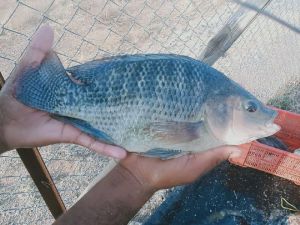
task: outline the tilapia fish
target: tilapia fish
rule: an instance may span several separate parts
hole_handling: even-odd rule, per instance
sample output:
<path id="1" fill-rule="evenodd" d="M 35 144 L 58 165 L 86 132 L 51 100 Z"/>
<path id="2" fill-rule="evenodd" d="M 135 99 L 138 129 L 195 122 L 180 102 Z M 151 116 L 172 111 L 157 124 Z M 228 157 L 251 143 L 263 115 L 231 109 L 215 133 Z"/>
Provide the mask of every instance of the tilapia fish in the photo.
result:
<path id="1" fill-rule="evenodd" d="M 185 56 L 166 54 L 127 55 L 114 57 L 93 61 L 66 69 L 62 65 L 55 53 L 51 51 L 39 67 L 26 69 L 18 81 L 16 89 L 16 98 L 24 104 L 33 108 L 48 112 L 55 118 L 71 124 L 86 133 L 104 142 L 122 147 L 131 152 L 137 152 L 147 156 L 158 157 L 165 159 L 175 157 L 187 152 L 197 152 L 223 145 L 236 145 L 251 141 L 255 139 L 271 135 L 281 128 L 273 122 L 277 112 L 267 107 L 239 85 L 218 71 L 200 61 Z"/>

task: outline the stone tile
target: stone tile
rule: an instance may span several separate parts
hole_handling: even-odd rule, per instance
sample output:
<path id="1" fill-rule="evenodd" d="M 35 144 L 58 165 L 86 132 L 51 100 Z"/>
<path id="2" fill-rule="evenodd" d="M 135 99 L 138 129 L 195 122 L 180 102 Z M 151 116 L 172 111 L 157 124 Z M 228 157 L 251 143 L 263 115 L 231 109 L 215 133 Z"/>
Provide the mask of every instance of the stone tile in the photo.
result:
<path id="1" fill-rule="evenodd" d="M 104 50 L 113 54 L 117 53 L 117 51 L 119 47 L 122 43 L 122 36 L 119 35 L 111 31 L 104 43 L 101 47 Z"/>
<path id="2" fill-rule="evenodd" d="M 12 61 L 6 59 L 0 58 L 0 66 L 1 70 L 0 68 L 1 71 L 0 71 L 5 79 L 7 79 L 7 78 L 10 74 L 14 68 L 15 67 L 15 63 Z"/>
<path id="3" fill-rule="evenodd" d="M 134 22 L 133 18 L 130 17 L 125 14 L 122 14 L 115 23 L 111 25 L 111 30 L 112 30 L 122 36 L 125 36 L 129 31 L 134 23 Z"/>
<path id="4" fill-rule="evenodd" d="M 192 2 L 191 0 L 178 0 L 180 1 L 176 1 L 175 4 L 176 9 L 182 13 L 183 13 Z"/>
<path id="5" fill-rule="evenodd" d="M 91 13 L 91 14 L 96 15 L 100 14 L 106 3 L 106 0 L 90 0 L 88 1 L 84 0 L 79 3 L 79 6 L 84 9 Z"/>
<path id="6" fill-rule="evenodd" d="M 147 5 L 148 5 L 155 10 L 158 10 L 161 6 L 163 2 L 164 1 L 158 0 L 146 0 Z"/>
<path id="7" fill-rule="evenodd" d="M 109 3 L 109 1 L 113 2 L 118 5 L 118 6 L 122 8 L 123 7 L 128 3 L 128 0 L 108 0 Z"/>
<path id="8" fill-rule="evenodd" d="M 66 31 L 58 43 L 55 48 L 57 52 L 61 53 L 71 58 L 77 53 L 78 48 L 79 48 L 82 41 L 81 37 L 72 33 Z"/>
<path id="9" fill-rule="evenodd" d="M 160 36 L 163 31 L 164 33 L 164 30 L 168 30 L 164 24 L 163 25 L 162 19 L 158 17 L 154 17 L 146 28 L 147 33 L 148 31 L 151 36 L 152 37 L 158 39 Z"/>
<path id="10" fill-rule="evenodd" d="M 41 12 L 45 12 L 49 7 L 53 1 L 54 0 L 37 0 L 39 1 L 35 0 L 22 0 L 20 1 L 27 5 Z"/>
<path id="11" fill-rule="evenodd" d="M 135 0 L 133 1 L 128 1 L 128 3 L 124 8 L 125 12 L 132 17 L 135 17 L 139 15 L 143 9 L 145 5 L 145 0 Z"/>
<path id="12" fill-rule="evenodd" d="M 84 62 L 92 60 L 96 57 L 98 51 L 98 47 L 89 43 L 85 41 L 84 41 L 80 48 L 78 52 L 73 59 L 79 62 Z"/>
<path id="13" fill-rule="evenodd" d="M 119 52 L 117 53 L 122 54 L 131 54 L 136 53 L 138 52 L 134 49 L 133 44 L 126 41 L 123 41 L 118 50 Z"/>
<path id="14" fill-rule="evenodd" d="M 142 43 L 149 38 L 149 34 L 140 26 L 136 24 L 135 23 L 126 37 L 126 40 L 134 44 L 141 43 Z"/>
<path id="15" fill-rule="evenodd" d="M 167 0 L 165 1 L 164 1 L 160 8 L 156 11 L 156 14 L 163 18 L 165 18 L 169 16 L 171 13 L 173 9 L 174 11 L 174 2 L 173 4 L 171 0 Z"/>
<path id="16" fill-rule="evenodd" d="M 154 11 L 153 9 L 146 5 L 141 12 L 136 18 L 136 23 L 137 23 L 142 26 L 145 27 L 152 24 L 151 23 L 152 19 L 155 18 Z"/>
<path id="17" fill-rule="evenodd" d="M 77 8 L 78 8 L 76 4 L 71 1 L 67 0 L 55 0 L 54 2 L 49 9 L 45 14 L 46 16 L 55 21 L 63 25 L 67 25 L 70 21 L 76 12 Z"/>
<path id="18" fill-rule="evenodd" d="M 98 46 L 102 46 L 102 45 L 109 34 L 110 32 L 107 26 L 104 24 L 98 22 L 97 21 L 91 30 L 86 37 L 86 41 L 87 40 L 92 43 Z"/>
<path id="19" fill-rule="evenodd" d="M 18 5 L 17 1 L 5 0 L 1 0 L 0 3 L 0 25 L 2 26 L 9 18 L 17 6 Z"/>
<path id="20" fill-rule="evenodd" d="M 42 21 L 42 17 L 40 13 L 28 7 L 21 4 L 19 4 L 19 5 L 11 18 L 10 18 L 5 27 L 11 30 L 30 36 L 37 30 L 38 26 L 41 22 Z"/>
<path id="21" fill-rule="evenodd" d="M 81 36 L 85 37 L 93 25 L 94 23 L 94 17 L 84 11 L 79 9 L 72 20 L 67 26 L 66 28 L 71 31 Z"/>
<path id="22" fill-rule="evenodd" d="M 4 57 L 6 57 L 13 60 L 17 60 L 21 55 L 24 50 L 28 44 L 29 43 L 28 39 L 24 36 L 7 30 L 3 30 L 3 31 L 0 35 L 0 55 Z"/>
<path id="23" fill-rule="evenodd" d="M 121 7 L 111 1 L 108 1 L 104 8 L 103 8 L 101 13 L 97 16 L 97 19 L 101 21 L 102 23 L 107 25 L 110 26 L 114 24 L 122 13 L 121 11 Z"/>

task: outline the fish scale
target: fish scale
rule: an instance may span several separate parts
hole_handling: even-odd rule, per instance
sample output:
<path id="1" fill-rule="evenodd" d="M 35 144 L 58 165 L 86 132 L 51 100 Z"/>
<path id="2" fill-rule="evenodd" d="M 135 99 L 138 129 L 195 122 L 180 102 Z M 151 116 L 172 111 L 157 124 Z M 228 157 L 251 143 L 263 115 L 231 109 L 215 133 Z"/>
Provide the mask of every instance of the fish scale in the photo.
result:
<path id="1" fill-rule="evenodd" d="M 181 152 L 200 151 L 216 146 L 244 141 L 245 137 L 252 138 L 254 134 L 247 134 L 248 130 L 238 126 L 238 131 L 232 126 L 234 118 L 239 118 L 246 127 L 254 124 L 260 133 L 265 123 L 274 119 L 274 111 L 267 108 L 252 95 L 222 73 L 199 61 L 185 56 L 165 54 L 131 55 L 119 56 L 88 62 L 65 70 L 55 53 L 50 53 L 38 68 L 28 68 L 18 82 L 16 93 L 16 98 L 28 106 L 52 113 L 55 118 L 71 124 L 85 132 L 105 142 L 121 146 L 130 151 L 148 153 L 148 155 L 162 158 L 172 156 Z M 256 105 L 259 109 L 254 116 L 249 113 L 243 105 L 247 105 L 249 101 Z M 263 135 L 274 132 L 274 126 L 271 131 L 264 131 Z M 233 133 L 238 133 L 242 137 L 236 137 Z M 223 121 L 217 125 L 216 121 Z"/>

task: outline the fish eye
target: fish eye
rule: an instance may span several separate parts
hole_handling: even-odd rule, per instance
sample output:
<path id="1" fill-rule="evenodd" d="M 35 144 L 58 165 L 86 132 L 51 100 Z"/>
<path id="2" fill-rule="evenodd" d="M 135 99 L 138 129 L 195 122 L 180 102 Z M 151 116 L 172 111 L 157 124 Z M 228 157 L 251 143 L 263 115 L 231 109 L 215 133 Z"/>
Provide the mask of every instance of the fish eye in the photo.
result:
<path id="1" fill-rule="evenodd" d="M 256 104 L 254 101 L 247 101 L 245 105 L 245 108 L 247 111 L 253 113 L 251 112 L 256 112 L 258 108 L 257 102 Z"/>

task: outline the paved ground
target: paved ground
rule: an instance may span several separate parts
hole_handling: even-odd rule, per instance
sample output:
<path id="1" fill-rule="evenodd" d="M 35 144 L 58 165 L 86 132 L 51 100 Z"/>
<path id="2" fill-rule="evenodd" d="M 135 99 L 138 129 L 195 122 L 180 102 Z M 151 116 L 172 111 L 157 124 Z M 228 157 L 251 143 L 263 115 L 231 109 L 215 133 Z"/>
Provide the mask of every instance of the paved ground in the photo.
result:
<path id="1" fill-rule="evenodd" d="M 11 71 L 26 47 L 31 36 L 42 23 L 49 23 L 55 31 L 55 48 L 64 64 L 68 66 L 109 55 L 129 53 L 166 52 L 189 55 L 197 58 L 205 47 L 210 38 L 219 30 L 233 12 L 237 9 L 237 5 L 225 0 L 204 1 L 184 0 L 111 0 L 103 1 L 89 0 L 85 1 L 75 0 L 46 0 L 42 1 L 26 0 L 16 1 L 0 0 L 0 69 L 6 78 Z M 223 58 L 219 60 L 215 66 L 248 89 L 265 102 L 274 96 L 287 83 L 292 83 L 300 77 L 300 68 L 299 64 L 300 54 L 300 36 L 264 17 L 259 17 L 242 35 Z M 50 224 L 53 220 L 39 194 L 15 152 L 11 152 L 0 156 L 0 224 Z M 102 169 L 109 160 L 75 145 L 53 145 L 41 149 L 42 154 L 67 207 L 71 206 L 84 188 Z M 271 12 L 293 24 L 300 26 L 300 1 L 277 1 L 272 2 L 268 8 Z M 142 221 L 163 198 L 164 194 L 160 192 L 141 212 L 135 221 Z"/>

